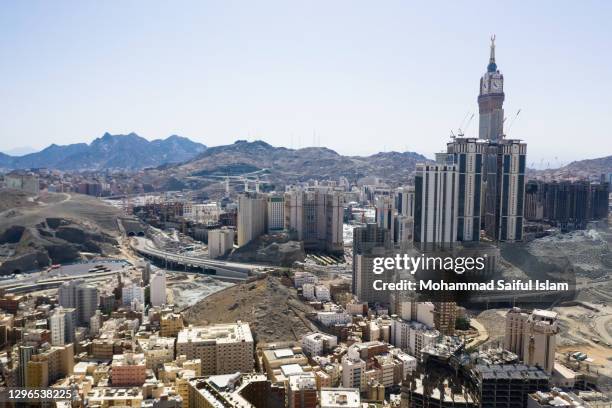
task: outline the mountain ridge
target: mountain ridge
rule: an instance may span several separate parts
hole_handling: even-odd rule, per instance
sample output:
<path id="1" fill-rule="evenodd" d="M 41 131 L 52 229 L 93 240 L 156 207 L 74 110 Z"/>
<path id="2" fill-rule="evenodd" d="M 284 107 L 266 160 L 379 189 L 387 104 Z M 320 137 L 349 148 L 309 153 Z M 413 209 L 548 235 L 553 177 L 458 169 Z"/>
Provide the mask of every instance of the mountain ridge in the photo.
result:
<path id="1" fill-rule="evenodd" d="M 150 141 L 133 132 L 126 134 L 113 135 L 108 132 L 88 143 L 77 143 L 66 145 L 58 145 L 54 143 L 40 151 L 22 156 L 11 156 L 0 153 L 0 168 L 12 169 L 49 168 L 61 170 L 84 170 L 127 169 L 132 170 L 158 166 L 167 163 L 183 162 L 206 150 L 206 146 L 181 136 L 172 135 L 164 139 L 157 139 Z"/>

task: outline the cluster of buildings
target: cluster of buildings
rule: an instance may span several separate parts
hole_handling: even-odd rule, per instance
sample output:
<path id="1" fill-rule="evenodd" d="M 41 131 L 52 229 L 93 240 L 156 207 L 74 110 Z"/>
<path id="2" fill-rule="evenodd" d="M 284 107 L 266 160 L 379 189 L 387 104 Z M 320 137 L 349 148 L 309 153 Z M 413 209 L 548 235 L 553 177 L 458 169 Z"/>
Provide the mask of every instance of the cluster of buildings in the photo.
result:
<path id="1" fill-rule="evenodd" d="M 525 216 L 528 221 L 546 222 L 565 231 L 569 231 L 577 229 L 585 229 L 590 221 L 607 220 L 609 209 L 609 182 L 570 181 L 550 182 L 534 180 L 527 183 L 526 188 Z"/>

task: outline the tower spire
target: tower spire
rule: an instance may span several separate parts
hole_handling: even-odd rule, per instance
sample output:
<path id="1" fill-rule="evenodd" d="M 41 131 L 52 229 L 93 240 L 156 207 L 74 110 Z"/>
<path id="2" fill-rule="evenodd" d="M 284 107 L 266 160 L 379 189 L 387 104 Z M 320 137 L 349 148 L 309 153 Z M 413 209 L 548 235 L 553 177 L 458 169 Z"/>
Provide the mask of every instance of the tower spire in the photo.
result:
<path id="1" fill-rule="evenodd" d="M 489 62 L 487 69 L 488 72 L 494 72 L 497 70 L 497 66 L 495 60 L 495 40 L 496 38 L 494 34 L 491 37 L 490 53 L 490 57 Z"/>

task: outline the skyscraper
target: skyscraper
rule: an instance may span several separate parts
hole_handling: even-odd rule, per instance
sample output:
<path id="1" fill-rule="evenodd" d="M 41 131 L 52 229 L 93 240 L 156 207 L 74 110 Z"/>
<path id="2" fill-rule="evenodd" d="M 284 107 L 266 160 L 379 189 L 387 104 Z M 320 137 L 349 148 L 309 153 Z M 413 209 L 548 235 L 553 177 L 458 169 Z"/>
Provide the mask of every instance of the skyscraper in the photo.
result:
<path id="1" fill-rule="evenodd" d="M 457 233 L 457 218 L 458 182 L 457 171 L 455 165 L 437 164 L 418 164 L 416 169 L 415 184 L 414 241 L 428 244 L 451 243 L 456 241 Z"/>
<path id="2" fill-rule="evenodd" d="M 77 292 L 77 303 L 76 307 L 77 313 L 77 318 L 80 325 L 88 326 L 90 317 L 94 315 L 98 306 L 98 289 L 92 285 L 83 285 L 78 287 Z"/>
<path id="3" fill-rule="evenodd" d="M 482 176 L 483 168 L 483 158 L 487 150 L 487 144 L 472 138 L 455 138 L 453 141 L 447 144 L 447 150 L 458 170 L 458 189 L 457 212 L 457 241 L 479 241 L 480 237 L 481 219 L 481 211 L 483 180 Z"/>
<path id="4" fill-rule="evenodd" d="M 484 169 L 486 174 L 485 197 L 485 232 L 488 237 L 496 241 L 519 241 L 523 239 L 523 227 L 526 159 L 526 144 L 518 140 L 502 139 L 496 142 L 490 142 L 487 148 Z"/>
<path id="5" fill-rule="evenodd" d="M 238 241 L 238 246 L 241 247 L 247 244 L 261 235 L 265 233 L 267 224 L 266 222 L 267 208 L 267 199 L 264 195 L 257 193 L 246 193 L 239 196 L 238 207 L 237 225 Z"/>
<path id="6" fill-rule="evenodd" d="M 331 187 L 319 186 L 305 188 L 293 188 L 285 193 L 285 229 L 294 235 L 296 240 L 303 241 L 305 248 L 330 252 L 342 252 L 344 248 L 343 243 L 343 226 L 344 198 L 341 192 L 335 190 Z"/>
<path id="7" fill-rule="evenodd" d="M 77 314 L 75 308 L 67 308 L 59 307 L 52 313 L 49 319 L 49 324 L 51 332 L 51 345 L 58 346 L 71 343 L 74 341 L 75 330 L 77 321 Z"/>
<path id="8" fill-rule="evenodd" d="M 372 272 L 374 259 L 378 257 L 388 257 L 394 255 L 393 241 L 388 229 L 383 228 L 376 224 L 368 224 L 363 227 L 358 227 L 353 230 L 353 292 L 361 301 L 366 302 L 375 303 L 373 302 L 385 303 L 389 302 L 389 291 L 379 290 L 375 290 L 372 285 L 374 280 L 384 278 L 384 275 L 377 275 Z"/>
<path id="9" fill-rule="evenodd" d="M 63 283 L 58 289 L 58 301 L 59 305 L 65 308 L 74 308 L 77 312 L 77 316 L 76 323 L 83 326 L 88 326 L 89 319 L 96 311 L 98 304 L 98 291 L 96 287 L 91 285 L 86 284 L 84 280 L 73 280 Z"/>
<path id="10" fill-rule="evenodd" d="M 486 73 L 481 77 L 480 84 L 480 92 L 478 97 L 479 113 L 479 138 L 487 140 L 496 141 L 503 138 L 503 127 L 504 115 L 503 104 L 505 97 L 503 90 L 504 80 L 503 76 L 497 68 L 495 57 L 495 35 L 491 39 L 489 64 L 488 64 Z"/>
<path id="11" fill-rule="evenodd" d="M 160 306 L 166 303 L 166 278 L 165 271 L 162 270 L 155 273 L 151 276 L 150 283 L 150 301 L 152 306 Z"/>
<path id="12" fill-rule="evenodd" d="M 487 140 L 487 145 L 477 148 L 477 144 L 472 145 L 475 161 L 480 154 L 483 162 L 481 193 L 484 197 L 484 206 L 480 208 L 481 216 L 484 216 L 484 227 L 486 235 L 491 239 L 497 241 L 520 241 L 523 237 L 524 196 L 525 182 L 526 144 L 519 140 L 505 139 L 503 126 L 504 122 L 503 104 L 505 97 L 503 90 L 504 79 L 497 67 L 495 59 L 495 36 L 491 38 L 490 58 L 486 73 L 481 77 L 478 101 L 479 107 L 479 139 Z M 467 240 L 465 234 L 469 234 L 465 223 L 472 223 L 478 220 L 475 216 L 468 216 L 466 220 L 464 208 L 463 240 Z M 468 170 L 465 181 L 469 181 L 470 177 Z M 474 237 L 474 226 L 470 235 Z M 472 212 L 477 204 L 473 202 Z M 469 184 L 463 187 L 469 188 Z"/>

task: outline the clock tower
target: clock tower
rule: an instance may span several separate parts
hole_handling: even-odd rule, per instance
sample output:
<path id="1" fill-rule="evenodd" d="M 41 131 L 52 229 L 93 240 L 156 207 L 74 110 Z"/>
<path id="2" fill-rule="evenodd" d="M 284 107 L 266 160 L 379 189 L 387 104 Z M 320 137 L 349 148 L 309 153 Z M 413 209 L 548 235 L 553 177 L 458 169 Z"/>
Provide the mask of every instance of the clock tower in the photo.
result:
<path id="1" fill-rule="evenodd" d="M 491 36 L 490 56 L 489 63 L 487 67 L 487 72 L 480 78 L 480 90 L 478 98 L 479 112 L 479 139 L 497 141 L 503 138 L 503 123 L 504 119 L 503 104 L 505 96 L 503 90 L 503 76 L 497 68 L 495 60 L 495 36 Z"/>

